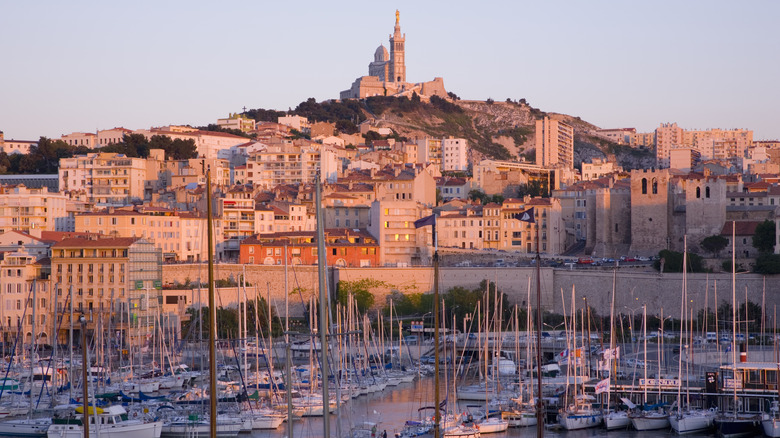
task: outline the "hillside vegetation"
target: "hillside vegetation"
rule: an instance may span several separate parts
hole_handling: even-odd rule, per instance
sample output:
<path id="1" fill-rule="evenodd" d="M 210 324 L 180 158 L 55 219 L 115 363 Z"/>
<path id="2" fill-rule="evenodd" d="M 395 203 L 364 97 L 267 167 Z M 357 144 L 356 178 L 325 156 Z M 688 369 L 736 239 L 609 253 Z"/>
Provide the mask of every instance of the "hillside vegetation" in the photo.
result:
<path id="1" fill-rule="evenodd" d="M 526 159 L 533 161 L 535 146 L 535 120 L 546 116 L 564 121 L 575 128 L 575 165 L 579 166 L 582 160 L 594 158 L 612 158 L 628 169 L 654 166 L 654 157 L 649 152 L 615 144 L 591 135 L 598 127 L 576 117 L 554 113 L 546 113 L 529 105 L 525 99 L 497 102 L 490 99 L 486 101 L 461 100 L 450 92 L 450 100 L 434 96 L 427 102 L 413 94 L 412 98 L 376 96 L 358 100 L 316 102 L 312 97 L 286 113 L 272 110 L 254 109 L 246 111 L 246 115 L 260 121 L 267 121 L 278 115 L 293 114 L 307 117 L 312 122 L 334 122 L 338 131 L 349 134 L 358 132 L 358 125 L 369 119 L 374 126 L 391 128 L 395 133 L 394 137 L 408 140 L 426 137 L 442 138 L 452 136 L 468 140 L 471 147 L 472 162 L 485 158 L 517 160 Z"/>

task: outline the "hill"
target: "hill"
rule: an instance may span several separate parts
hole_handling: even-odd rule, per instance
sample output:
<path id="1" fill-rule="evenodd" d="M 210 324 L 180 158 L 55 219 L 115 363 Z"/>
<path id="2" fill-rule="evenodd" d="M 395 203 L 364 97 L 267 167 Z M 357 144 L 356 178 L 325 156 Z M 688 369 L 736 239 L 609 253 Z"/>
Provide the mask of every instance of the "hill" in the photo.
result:
<path id="1" fill-rule="evenodd" d="M 411 139 L 427 137 L 458 137 L 467 139 L 472 149 L 470 159 L 474 162 L 486 158 L 535 161 L 535 120 L 546 116 L 569 123 L 575 130 L 575 165 L 579 166 L 582 161 L 591 158 L 608 158 L 616 161 L 627 169 L 650 167 L 655 164 L 654 156 L 650 152 L 616 144 L 593 135 L 597 127 L 577 117 L 555 113 L 547 113 L 529 105 L 525 100 L 497 102 L 490 99 L 486 101 L 461 100 L 451 93 L 451 99 L 443 99 L 435 96 L 425 102 L 415 95 L 411 98 L 375 96 L 360 100 L 326 101 L 319 103 L 312 99 L 303 102 L 289 113 L 307 117 L 311 121 L 325 121 L 335 123 L 340 132 L 357 133 L 357 125 L 369 119 L 374 126 L 391 128 L 399 139 Z M 281 112 L 257 109 L 246 111 L 247 115 L 258 120 L 273 120 Z"/>

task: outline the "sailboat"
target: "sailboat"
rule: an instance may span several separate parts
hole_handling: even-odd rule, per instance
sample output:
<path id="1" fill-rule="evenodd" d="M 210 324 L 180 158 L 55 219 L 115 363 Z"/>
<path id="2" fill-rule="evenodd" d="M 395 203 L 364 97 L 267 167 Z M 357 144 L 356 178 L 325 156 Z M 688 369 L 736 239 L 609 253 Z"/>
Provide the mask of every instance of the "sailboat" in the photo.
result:
<path id="1" fill-rule="evenodd" d="M 606 405 L 607 409 L 604 415 L 604 422 L 606 430 L 614 430 L 625 429 L 632 423 L 626 410 L 617 411 L 610 409 L 611 387 L 611 381 L 608 381 L 607 388 Z M 610 359 L 605 358 L 605 361 L 610 360 L 609 365 L 610 372 L 609 379 L 612 379 L 616 366 L 612 365 L 611 359 L 617 359 L 616 348 L 616 332 L 614 326 L 615 298 L 616 296 L 616 284 L 617 266 L 613 270 L 613 279 L 611 303 L 610 316 L 610 350 L 611 354 Z"/>
<path id="2" fill-rule="evenodd" d="M 685 320 L 687 302 L 687 235 L 684 239 L 683 266 L 683 273 L 681 306 L 680 352 L 678 363 L 678 379 L 681 383 L 678 387 L 677 408 L 676 413 L 670 416 L 669 420 L 672 428 L 677 434 L 688 434 L 707 430 L 712 428 L 715 415 L 714 411 L 695 409 L 691 409 L 690 404 L 690 396 L 689 385 L 686 385 L 686 409 L 682 410 L 681 384 L 682 386 L 682 357 L 684 333 L 685 324 L 681 322 Z M 688 320 L 691 325 L 691 332 L 689 336 L 690 348 L 691 352 L 693 348 L 693 340 L 692 325 L 693 317 Z"/>
<path id="3" fill-rule="evenodd" d="M 732 343 L 731 347 L 732 353 L 732 362 L 731 373 L 733 392 L 733 396 L 732 400 L 733 408 L 733 412 L 723 412 L 719 415 L 715 417 L 714 421 L 718 434 L 726 438 L 734 438 L 746 436 L 751 436 L 757 433 L 761 426 L 761 417 L 756 415 L 742 414 L 738 413 L 741 402 L 738 398 L 737 393 L 737 380 L 738 368 L 736 354 L 737 343 L 736 302 L 735 239 L 735 224 L 732 220 Z M 747 308 L 747 300 L 745 304 Z"/>
<path id="4" fill-rule="evenodd" d="M 35 380 L 32 375 L 36 372 L 33 360 L 37 337 L 37 331 L 35 323 L 33 323 L 32 334 L 33 332 L 33 341 L 30 345 L 30 369 L 31 373 L 30 380 L 30 396 L 29 400 L 30 406 L 28 412 L 28 418 L 24 419 L 11 420 L 0 423 L 0 436 L 29 437 L 45 437 L 51 423 L 51 418 L 32 418 L 33 404 L 33 394 L 37 392 L 35 389 Z M 32 303 L 36 303 L 36 281 L 34 280 L 32 284 Z M 32 305 L 32 319 L 36 322 L 35 308 L 38 306 Z M 52 388 L 54 388 L 54 381 L 51 379 Z M 42 381 L 45 385 L 46 380 Z"/>
<path id="5" fill-rule="evenodd" d="M 669 418 L 669 414 L 665 412 L 659 407 L 658 410 L 644 410 L 648 407 L 647 388 L 647 343 L 647 311 L 646 304 L 643 308 L 644 353 L 644 387 L 643 410 L 629 415 L 634 428 L 639 431 L 667 429 L 670 425 Z M 659 363 L 659 371 L 660 369 L 660 361 Z"/>
<path id="6" fill-rule="evenodd" d="M 524 395 L 523 380 L 521 376 L 520 381 L 521 385 L 518 397 L 511 400 L 515 405 L 511 408 L 502 411 L 502 419 L 507 421 L 509 427 L 523 427 L 532 426 L 537 424 L 537 419 L 533 394 L 533 380 L 528 387 L 529 401 L 524 401 Z M 515 310 L 515 339 L 516 357 L 519 357 L 519 312 L 516 305 Z M 529 276 L 528 283 L 527 301 L 528 307 L 526 314 L 527 318 L 526 325 L 527 330 L 530 334 L 531 322 L 530 304 L 531 280 Z M 530 338 L 526 337 L 526 357 L 530 359 L 531 351 L 531 347 Z M 523 375 L 522 369 L 518 367 L 518 376 Z M 530 360 L 526 360 L 526 367 L 530 366 Z M 533 379 L 532 371 L 529 376 Z"/>
<path id="7" fill-rule="evenodd" d="M 577 395 L 577 387 L 580 386 L 578 369 L 583 361 L 581 359 L 581 349 L 577 349 L 576 338 L 576 327 L 575 292 L 573 286 L 572 291 L 572 306 L 571 327 L 574 334 L 573 339 L 573 357 L 570 358 L 569 369 L 574 369 L 575 380 L 572 386 L 574 403 L 561 410 L 558 415 L 558 422 L 565 430 L 576 430 L 600 426 L 603 421 L 603 414 L 601 410 L 594 407 L 595 397 L 584 394 L 584 390 Z"/>

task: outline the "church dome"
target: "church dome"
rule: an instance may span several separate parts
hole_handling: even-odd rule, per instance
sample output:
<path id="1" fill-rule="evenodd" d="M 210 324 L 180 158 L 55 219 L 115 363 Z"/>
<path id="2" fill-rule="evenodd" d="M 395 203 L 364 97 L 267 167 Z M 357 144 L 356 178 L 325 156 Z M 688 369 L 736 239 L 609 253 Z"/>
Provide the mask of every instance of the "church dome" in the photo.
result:
<path id="1" fill-rule="evenodd" d="M 381 62 L 388 61 L 389 59 L 389 54 L 387 50 L 384 46 L 380 44 L 380 45 L 376 50 L 374 56 L 374 61 L 377 62 Z"/>

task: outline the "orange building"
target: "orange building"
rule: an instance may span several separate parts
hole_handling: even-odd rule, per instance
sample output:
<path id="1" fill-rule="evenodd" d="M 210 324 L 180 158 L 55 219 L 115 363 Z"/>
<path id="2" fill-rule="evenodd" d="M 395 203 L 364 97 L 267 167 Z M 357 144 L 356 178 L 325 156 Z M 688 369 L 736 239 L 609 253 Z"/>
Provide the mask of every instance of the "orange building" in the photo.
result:
<path id="1" fill-rule="evenodd" d="M 240 264 L 251 264 L 280 265 L 285 264 L 285 245 L 287 248 L 287 264 L 317 265 L 317 246 L 316 233 L 312 231 L 291 231 L 270 234 L 254 235 L 241 241 L 240 250 Z M 325 229 L 327 260 L 328 266 L 355 267 L 379 266 L 379 246 L 376 239 L 366 231 L 343 228 Z"/>

